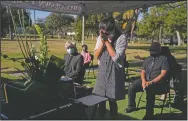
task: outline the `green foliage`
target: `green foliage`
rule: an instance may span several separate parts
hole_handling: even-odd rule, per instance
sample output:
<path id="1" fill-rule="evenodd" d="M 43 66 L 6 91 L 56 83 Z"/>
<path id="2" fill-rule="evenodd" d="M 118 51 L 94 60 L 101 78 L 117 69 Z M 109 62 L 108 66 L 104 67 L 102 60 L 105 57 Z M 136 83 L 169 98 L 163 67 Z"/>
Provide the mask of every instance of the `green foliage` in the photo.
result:
<path id="1" fill-rule="evenodd" d="M 76 34 L 75 39 L 75 41 L 80 42 L 81 42 L 82 38 L 82 22 L 80 18 L 78 18 L 75 24 L 74 29 Z"/>
<path id="2" fill-rule="evenodd" d="M 2 7 L 1 10 L 1 29 L 0 27 L 2 36 L 3 38 L 9 30 L 9 26 L 10 24 L 10 29 L 13 30 L 13 23 L 11 19 L 11 16 L 9 12 L 6 7 Z M 14 21 L 15 19 L 16 26 L 20 26 L 19 15 L 17 14 L 19 14 L 23 15 L 22 14 L 21 10 L 23 9 L 14 8 L 11 8 L 12 13 L 13 17 Z M 30 26 L 32 22 L 30 22 L 30 25 L 29 22 L 29 18 L 30 20 L 31 21 L 31 19 L 28 12 L 24 9 L 23 8 L 24 18 L 24 25 L 25 27 Z"/>
<path id="3" fill-rule="evenodd" d="M 40 68 L 43 72 L 44 73 L 45 73 L 47 65 L 49 60 L 48 55 L 48 50 L 49 52 L 48 47 L 49 49 L 47 42 L 47 40 L 42 31 L 39 25 L 35 24 L 35 27 L 40 38 L 40 57 L 39 55 Z"/>
<path id="4" fill-rule="evenodd" d="M 179 31 L 182 38 L 186 38 L 187 34 L 187 24 L 186 22 L 187 18 L 187 14 L 186 3 L 184 0 L 183 2 L 179 2 L 168 4 L 163 5 L 155 7 L 149 8 L 151 9 L 147 12 L 149 13 L 145 13 L 143 19 L 139 22 L 137 24 L 138 28 L 136 32 L 138 36 L 142 37 L 146 37 L 152 39 L 160 40 L 160 32 L 162 37 L 166 37 L 174 35 L 176 35 L 175 31 Z M 160 31 L 161 29 L 161 33 Z"/>
<path id="5" fill-rule="evenodd" d="M 86 15 L 85 18 L 85 26 L 86 30 L 93 32 L 96 32 L 94 33 L 98 32 L 98 23 L 106 16 L 103 14 L 97 14 L 93 15 Z"/>
<path id="6" fill-rule="evenodd" d="M 67 27 L 71 26 L 71 23 L 75 21 L 74 20 L 73 16 L 67 15 L 60 13 L 52 13 L 46 18 L 45 23 L 46 28 L 50 31 L 54 31 L 58 33 L 64 31 L 66 31 Z"/>

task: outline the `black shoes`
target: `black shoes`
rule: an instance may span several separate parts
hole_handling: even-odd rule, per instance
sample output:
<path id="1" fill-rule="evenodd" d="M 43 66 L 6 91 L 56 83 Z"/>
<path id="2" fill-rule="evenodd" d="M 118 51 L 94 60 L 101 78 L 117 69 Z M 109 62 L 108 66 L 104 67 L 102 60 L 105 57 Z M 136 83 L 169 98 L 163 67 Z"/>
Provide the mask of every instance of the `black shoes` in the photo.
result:
<path id="1" fill-rule="evenodd" d="M 126 108 L 125 111 L 125 113 L 130 113 L 134 111 L 137 111 L 139 109 L 135 108 Z"/>

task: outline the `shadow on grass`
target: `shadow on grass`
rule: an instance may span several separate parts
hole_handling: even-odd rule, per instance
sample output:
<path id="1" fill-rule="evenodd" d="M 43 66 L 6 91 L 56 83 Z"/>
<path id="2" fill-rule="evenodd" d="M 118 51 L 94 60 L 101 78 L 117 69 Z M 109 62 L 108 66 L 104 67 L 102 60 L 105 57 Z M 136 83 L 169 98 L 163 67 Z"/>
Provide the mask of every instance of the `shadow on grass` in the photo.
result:
<path id="1" fill-rule="evenodd" d="M 125 115 L 124 115 L 120 113 L 118 113 L 117 116 L 116 120 L 138 120 L 138 119 Z M 106 109 L 105 119 L 103 120 L 111 120 L 110 110 Z M 93 120 L 100 120 L 99 111 L 98 107 L 97 110 L 97 111 L 95 115 L 92 119 Z M 91 118 L 91 113 L 93 110 L 91 107 L 88 111 L 87 109 L 87 117 L 90 118 Z"/>
<path id="2" fill-rule="evenodd" d="M 154 115 L 153 119 L 156 120 L 187 120 L 187 115 L 186 115 L 182 113 L 179 114 L 175 113 L 165 113 L 163 114 L 158 114 Z"/>
<path id="3" fill-rule="evenodd" d="M 93 82 L 89 81 L 83 81 L 83 84 L 91 84 Z"/>

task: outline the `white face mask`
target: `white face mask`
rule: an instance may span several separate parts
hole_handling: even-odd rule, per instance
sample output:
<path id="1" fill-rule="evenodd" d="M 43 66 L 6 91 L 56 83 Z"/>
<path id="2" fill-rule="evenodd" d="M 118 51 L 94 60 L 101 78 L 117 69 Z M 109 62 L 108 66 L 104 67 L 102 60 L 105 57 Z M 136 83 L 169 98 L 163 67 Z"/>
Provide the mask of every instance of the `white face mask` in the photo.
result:
<path id="1" fill-rule="evenodd" d="M 69 54 L 73 54 L 74 52 L 74 48 L 68 48 L 67 51 Z"/>

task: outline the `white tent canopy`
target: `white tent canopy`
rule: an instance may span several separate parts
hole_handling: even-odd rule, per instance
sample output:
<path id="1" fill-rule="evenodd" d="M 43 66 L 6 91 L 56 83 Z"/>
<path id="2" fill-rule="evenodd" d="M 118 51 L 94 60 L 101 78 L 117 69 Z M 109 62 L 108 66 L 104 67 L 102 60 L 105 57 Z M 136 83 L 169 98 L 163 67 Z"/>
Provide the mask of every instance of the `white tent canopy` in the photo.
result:
<path id="1" fill-rule="evenodd" d="M 82 27 L 82 41 L 83 43 L 84 35 L 84 15 L 92 14 L 107 13 L 112 12 L 116 12 L 116 11 L 120 12 L 132 9 L 140 8 L 144 7 L 148 7 L 156 5 L 167 4 L 165 3 L 176 2 L 174 1 L 0 1 L 1 5 L 7 5 L 11 7 L 23 8 L 28 9 L 40 10 L 44 11 L 57 12 L 61 12 L 67 14 L 83 15 L 82 16 Z"/>

